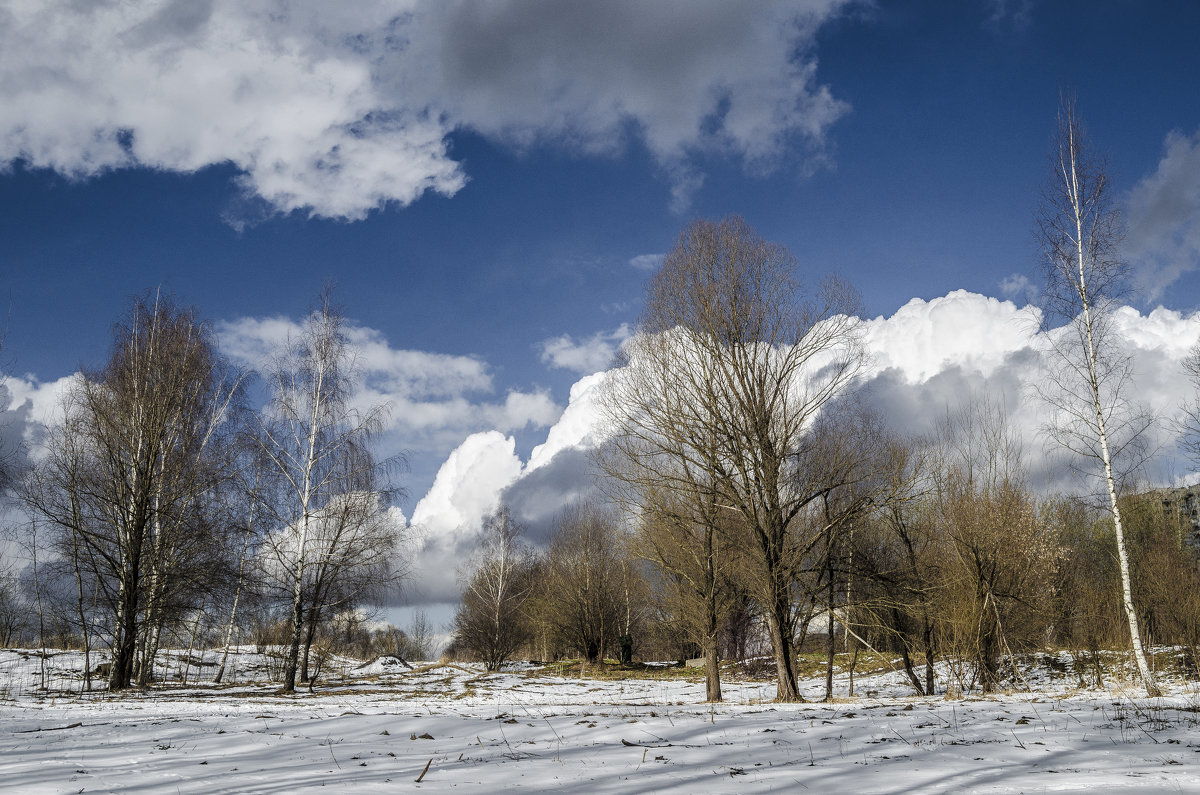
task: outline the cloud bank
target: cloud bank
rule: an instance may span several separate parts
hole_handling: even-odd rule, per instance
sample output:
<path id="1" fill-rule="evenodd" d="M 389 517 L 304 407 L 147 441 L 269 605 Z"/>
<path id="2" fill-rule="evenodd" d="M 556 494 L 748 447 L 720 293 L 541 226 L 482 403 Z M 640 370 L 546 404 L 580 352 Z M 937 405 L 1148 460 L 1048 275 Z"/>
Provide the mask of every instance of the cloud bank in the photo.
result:
<path id="1" fill-rule="evenodd" d="M 822 24 L 837 15 L 845 0 L 757 0 L 751 8 L 718 0 L 679 0 L 566 3 L 555 0 L 371 0 L 352 3 L 295 3 L 282 0 L 150 0 L 138 3 L 4 0 L 0 5 L 0 167 L 18 162 L 83 179 L 115 168 L 142 167 L 187 173 L 222 163 L 236 167 L 242 188 L 272 211 L 354 220 L 390 203 L 406 206 L 428 191 L 450 196 L 464 187 L 468 177 L 449 151 L 448 138 L 456 129 L 470 130 L 517 149 L 547 144 L 595 155 L 612 155 L 636 140 L 651 153 L 681 207 L 703 179 L 696 160 L 710 153 L 733 157 L 754 173 L 774 169 L 786 154 L 798 154 L 811 165 L 822 161 L 826 131 L 849 108 L 816 80 L 815 36 Z"/>
<path id="2" fill-rule="evenodd" d="M 1061 334 L 1063 330 L 1037 331 L 1041 315 L 1034 309 L 962 290 L 931 300 L 913 299 L 890 316 L 866 320 L 863 331 L 873 359 L 863 383 L 865 396 L 899 433 L 929 434 L 947 411 L 981 395 L 1007 410 L 1011 425 L 1021 435 L 1032 482 L 1047 489 L 1075 487 L 1070 469 L 1054 451 L 1043 447 L 1046 408 L 1031 394 L 1046 366 L 1047 334 Z M 456 602 L 455 567 L 469 558 L 482 517 L 504 501 L 528 528 L 528 537 L 537 544 L 546 541 L 553 517 L 563 507 L 594 488 L 588 452 L 604 439 L 595 398 L 607 372 L 596 372 L 577 381 L 567 407 L 547 432 L 547 440 L 523 463 L 515 453 L 513 440 L 499 433 L 477 433 L 461 444 L 444 464 L 433 489 L 417 505 L 412 519 L 424 532 L 424 548 L 416 555 L 416 588 L 432 602 Z M 1114 325 L 1124 339 L 1136 371 L 1137 400 L 1146 404 L 1164 421 L 1176 416 L 1194 389 L 1181 368 L 1188 351 L 1200 338 L 1200 314 L 1187 316 L 1160 307 L 1146 314 L 1126 306 L 1115 312 Z M 1196 481 L 1195 464 L 1177 459 L 1170 425 L 1161 422 L 1148 439 L 1154 451 L 1146 475 L 1156 482 Z"/>

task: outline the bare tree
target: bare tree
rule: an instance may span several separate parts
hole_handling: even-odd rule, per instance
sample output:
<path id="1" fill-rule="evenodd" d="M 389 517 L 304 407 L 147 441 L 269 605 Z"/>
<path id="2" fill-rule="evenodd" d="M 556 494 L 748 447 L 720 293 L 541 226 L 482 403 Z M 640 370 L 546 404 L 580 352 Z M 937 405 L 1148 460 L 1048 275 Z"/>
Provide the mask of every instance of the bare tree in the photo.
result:
<path id="1" fill-rule="evenodd" d="M 399 558 L 399 545 L 405 530 L 396 516 L 387 510 L 383 495 L 377 491 L 365 489 L 343 496 L 327 505 L 308 534 L 308 548 L 311 561 L 305 599 L 307 606 L 300 665 L 300 680 L 313 683 L 309 673 L 310 651 L 322 622 L 332 614 L 359 609 L 362 605 L 383 603 L 396 594 L 395 589 L 405 571 Z"/>
<path id="2" fill-rule="evenodd" d="M 999 682 L 1001 658 L 1026 643 L 1041 639 L 1045 622 L 1038 617 L 1050 610 L 1053 577 L 1061 554 L 1027 487 L 1020 443 L 1010 430 L 1004 411 L 983 400 L 974 401 L 948 416 L 941 429 L 933 475 L 933 509 L 939 567 L 936 587 L 944 645 L 969 664 L 983 692 L 993 691 Z"/>
<path id="3" fill-rule="evenodd" d="M 626 627 L 623 621 L 626 601 L 622 581 L 622 551 L 615 517 L 607 510 L 593 503 L 581 502 L 567 508 L 556 518 L 554 534 L 537 582 L 538 599 L 543 617 L 566 646 L 579 650 L 588 662 L 597 662 Z"/>
<path id="4" fill-rule="evenodd" d="M 719 511 L 714 500 L 699 506 L 685 507 L 670 494 L 648 495 L 639 530 L 636 549 L 662 571 L 671 596 L 704 654 L 706 674 L 706 702 L 720 702 L 722 698 L 719 665 L 720 633 L 739 593 L 734 580 L 735 535 L 722 526 L 736 520 L 728 511 Z"/>
<path id="5" fill-rule="evenodd" d="M 884 646 L 899 651 L 906 676 L 919 696 L 935 693 L 934 588 L 943 579 L 939 571 L 943 561 L 937 549 L 932 510 L 928 498 L 928 472 L 934 459 L 925 440 L 891 436 L 883 440 L 891 463 L 887 499 L 880 502 L 877 510 L 858 530 L 852 544 L 854 560 L 851 569 L 858 591 L 856 608 L 867 632 L 876 635 Z M 919 653 L 923 656 L 924 680 L 915 671 L 914 656 Z"/>
<path id="6" fill-rule="evenodd" d="M 393 572 L 389 568 L 400 528 L 383 514 L 389 493 L 386 469 L 395 462 L 377 460 L 370 451 L 370 441 L 384 426 L 388 406 L 379 403 L 362 410 L 353 405 L 355 355 L 343 330 L 344 319 L 327 290 L 298 337 L 289 340 L 266 376 L 272 397 L 270 404 L 260 418 L 254 438 L 269 470 L 279 479 L 280 498 L 266 501 L 263 507 L 272 513 L 280 528 L 266 540 L 268 572 L 291 593 L 291 633 L 284 674 L 284 692 L 294 692 L 303 633 L 308 625 L 307 649 L 324 607 L 346 603 L 369 585 L 390 581 Z"/>
<path id="7" fill-rule="evenodd" d="M 421 609 L 416 609 L 413 613 L 405 634 L 407 639 L 407 647 L 406 658 L 412 660 L 426 660 L 435 659 L 440 645 L 433 626 L 430 622 L 426 612 Z"/>
<path id="8" fill-rule="evenodd" d="M 139 649 L 142 656 L 141 684 L 148 680 L 161 629 L 202 586 L 198 579 L 211 569 L 214 527 L 207 503 L 220 482 L 230 476 L 223 448 L 232 432 L 232 419 L 239 395 L 238 379 L 224 367 L 209 333 L 194 311 L 176 307 L 170 299 L 158 295 L 136 300 L 126 319 L 115 328 L 113 353 L 103 370 L 84 374 L 66 399 L 63 423 L 53 431 L 44 459 L 26 481 L 22 497 L 32 515 L 45 521 L 59 535 L 58 548 L 73 557 L 100 590 L 113 615 L 113 657 L 108 687 L 116 691 L 130 686 Z"/>
<path id="9" fill-rule="evenodd" d="M 256 510 L 260 502 L 260 488 L 262 484 L 262 466 L 252 466 L 253 484 L 247 483 L 244 492 L 246 507 L 245 514 L 237 533 L 241 536 L 240 550 L 237 556 L 237 570 L 233 580 L 233 592 L 229 610 L 229 616 L 224 637 L 222 657 L 214 679 L 215 683 L 221 683 L 224 677 L 237 620 L 238 610 L 244 590 L 248 584 L 248 564 L 252 559 L 252 543 L 258 536 L 259 524 L 256 520 Z"/>
<path id="10" fill-rule="evenodd" d="M 0 648 L 10 648 L 17 644 L 24 635 L 29 623 L 30 605 L 20 596 L 17 579 L 6 567 L 0 570 Z"/>
<path id="11" fill-rule="evenodd" d="M 706 671 L 706 702 L 722 701 L 719 668 L 719 634 L 736 593 L 732 579 L 733 549 L 737 546 L 726 526 L 738 519 L 719 496 L 719 487 L 711 470 L 702 463 L 706 451 L 699 451 L 686 426 L 667 424 L 666 413 L 678 408 L 662 405 L 677 398 L 670 385 L 653 380 L 663 372 L 642 366 L 647 360 L 638 355 L 624 369 L 611 375 L 602 404 L 612 427 L 618 431 L 610 443 L 597 451 L 597 459 L 606 476 L 606 491 L 631 514 L 640 515 L 635 550 L 660 570 L 675 612 L 686 621 L 690 633 L 703 651 Z M 654 410 L 664 412 L 657 419 L 664 427 L 651 429 L 642 425 Z M 662 340 L 643 335 L 631 350 L 654 345 Z"/>
<path id="12" fill-rule="evenodd" d="M 794 620 L 801 624 L 806 619 L 802 613 L 820 602 L 825 608 L 827 635 L 826 701 L 832 699 L 835 644 L 839 625 L 845 641 L 855 632 L 851 629 L 853 545 L 855 528 L 864 524 L 878 504 L 886 502 L 896 487 L 894 451 L 880 417 L 860 401 L 848 396 L 825 405 L 796 450 L 795 492 L 808 497 L 793 521 L 792 545 L 800 602 L 793 610 Z"/>
<path id="13" fill-rule="evenodd" d="M 611 470 L 642 490 L 668 492 L 702 529 L 714 527 L 713 510 L 724 511 L 744 527 L 756 564 L 757 597 L 767 620 L 776 658 L 779 701 L 799 699 L 793 662 L 794 588 L 804 542 L 798 543 L 799 516 L 829 489 L 824 483 L 813 489 L 815 473 L 801 471 L 811 460 L 799 453 L 821 408 L 850 388 L 866 359 L 859 335 L 857 294 L 836 279 L 828 279 L 809 297 L 797 281 L 795 259 L 783 247 L 763 241 L 740 217 L 730 217 L 718 222 L 698 221 L 687 226 L 649 285 L 639 333 L 628 346 L 628 365 L 618 379 L 609 402 L 618 453 L 628 463 Z M 703 547 L 708 536 L 706 530 L 693 536 Z"/>
<path id="14" fill-rule="evenodd" d="M 512 517 L 507 506 L 501 505 L 483 524 L 480 550 L 468 571 L 464 573 L 464 590 L 461 603 L 454 619 L 454 642 L 457 648 L 470 653 L 482 660 L 488 670 L 496 670 L 530 638 L 531 630 L 525 611 L 525 603 L 533 585 L 533 552 L 519 541 L 522 528 Z"/>
<path id="15" fill-rule="evenodd" d="M 1112 310 L 1125 285 L 1127 267 L 1117 251 L 1124 235 L 1120 215 L 1111 204 L 1106 167 L 1089 150 L 1072 100 L 1064 98 L 1059 112 L 1057 133 L 1052 157 L 1053 175 L 1045 189 L 1037 219 L 1046 275 L 1044 323 L 1060 318 L 1069 322 L 1062 334 L 1049 335 L 1058 366 L 1050 367 L 1042 395 L 1057 412 L 1049 431 L 1054 440 L 1089 465 L 1089 474 L 1099 474 L 1114 527 L 1123 603 L 1136 664 L 1148 694 L 1160 692 L 1144 653 L 1130 580 L 1130 568 L 1119 502 L 1119 463 L 1126 454 L 1133 453 L 1149 420 L 1129 399 L 1133 375 L 1130 357 L 1122 352 L 1112 322 Z"/>

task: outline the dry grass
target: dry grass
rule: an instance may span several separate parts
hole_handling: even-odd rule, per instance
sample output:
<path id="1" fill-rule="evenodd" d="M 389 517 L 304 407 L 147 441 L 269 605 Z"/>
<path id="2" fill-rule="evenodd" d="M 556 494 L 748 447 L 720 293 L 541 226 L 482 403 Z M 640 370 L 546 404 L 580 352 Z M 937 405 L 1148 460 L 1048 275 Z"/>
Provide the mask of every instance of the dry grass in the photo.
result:
<path id="1" fill-rule="evenodd" d="M 553 676 L 572 679 L 584 678 L 605 681 L 637 680 L 700 681 L 704 676 L 703 668 L 690 668 L 673 665 L 648 665 L 644 663 L 634 663 L 630 665 L 623 665 L 613 660 L 607 660 L 597 663 L 590 663 L 576 659 L 569 659 L 546 664 L 543 668 L 527 670 L 526 676 Z"/>

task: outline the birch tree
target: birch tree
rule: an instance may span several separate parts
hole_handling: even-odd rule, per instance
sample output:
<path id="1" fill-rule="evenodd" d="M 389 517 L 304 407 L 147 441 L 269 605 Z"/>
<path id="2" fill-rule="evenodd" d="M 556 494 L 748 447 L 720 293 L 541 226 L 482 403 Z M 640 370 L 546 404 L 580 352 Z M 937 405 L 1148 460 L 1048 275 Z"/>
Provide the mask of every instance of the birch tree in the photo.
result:
<path id="1" fill-rule="evenodd" d="M 384 427 L 388 405 L 377 404 L 361 409 L 353 404 L 355 357 L 344 332 L 344 319 L 327 291 L 299 334 L 288 340 L 266 375 L 272 401 L 259 419 L 254 441 L 267 469 L 278 479 L 280 497 L 262 505 L 274 516 L 279 529 L 267 539 L 268 573 L 290 593 L 290 636 L 285 663 L 283 692 L 295 691 L 302 637 L 307 622 L 316 622 L 320 608 L 328 603 L 337 572 L 343 574 L 356 563 L 374 566 L 389 549 L 380 549 L 391 536 L 372 532 L 384 505 L 379 495 L 386 493 L 387 461 L 378 461 L 370 452 L 370 442 Z M 343 545 L 360 542 L 370 548 L 347 551 Z"/>
<path id="2" fill-rule="evenodd" d="M 27 479 L 21 495 L 31 515 L 55 530 L 59 550 L 65 550 L 99 590 L 111 613 L 112 664 L 108 687 L 113 691 L 130 687 L 139 651 L 142 659 L 139 684 L 148 682 L 162 624 L 193 594 L 201 592 L 215 541 L 208 500 L 230 472 L 224 448 L 233 432 L 233 420 L 240 393 L 238 377 L 224 366 L 207 329 L 193 310 L 176 307 L 169 298 L 158 295 L 136 300 L 127 317 L 115 327 L 113 351 L 104 369 L 84 373 L 66 397 L 63 422 L 52 430 L 45 455 Z"/>
<path id="3" fill-rule="evenodd" d="M 1149 421 L 1130 399 L 1133 375 L 1130 357 L 1121 351 L 1119 338 L 1112 326 L 1113 308 L 1125 285 L 1127 267 L 1118 254 L 1124 231 L 1119 213 L 1112 205 L 1107 168 L 1089 149 L 1072 99 L 1064 99 L 1060 108 L 1055 142 L 1051 158 L 1053 174 L 1044 190 L 1037 221 L 1046 278 L 1044 322 L 1068 321 L 1061 333 L 1048 334 L 1056 364 L 1048 368 L 1047 383 L 1040 391 L 1057 415 L 1048 429 L 1051 437 L 1080 460 L 1087 475 L 1098 476 L 1113 525 L 1121 583 L 1121 597 L 1137 668 L 1149 696 L 1160 692 L 1144 652 L 1131 586 L 1129 559 L 1119 501 L 1120 462 L 1128 461 Z"/>
<path id="4" fill-rule="evenodd" d="M 456 645 L 478 657 L 489 671 L 496 670 L 530 638 L 531 632 L 525 612 L 525 603 L 533 585 L 534 558 L 532 552 L 520 542 L 521 526 L 512 517 L 507 506 L 502 505 L 497 511 L 486 519 L 482 530 L 480 551 L 465 578 L 462 600 L 454 621 Z"/>

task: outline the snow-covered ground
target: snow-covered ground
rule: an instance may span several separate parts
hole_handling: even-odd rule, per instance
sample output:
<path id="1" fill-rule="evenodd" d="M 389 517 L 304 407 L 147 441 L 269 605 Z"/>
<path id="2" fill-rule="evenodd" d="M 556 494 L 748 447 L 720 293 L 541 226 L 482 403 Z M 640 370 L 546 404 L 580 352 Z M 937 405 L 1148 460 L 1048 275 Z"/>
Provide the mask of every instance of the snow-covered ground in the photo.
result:
<path id="1" fill-rule="evenodd" d="M 726 681 L 724 705 L 703 705 L 703 681 L 666 671 L 660 678 L 620 679 L 565 677 L 528 665 L 489 675 L 476 666 L 417 664 L 415 671 L 378 663 L 360 668 L 350 660 L 326 661 L 327 681 L 314 692 L 285 697 L 253 678 L 274 663 L 248 649 L 237 655 L 239 683 L 213 686 L 215 653 L 195 654 L 189 681 L 201 670 L 201 683 L 162 686 L 120 697 L 80 692 L 81 655 L 65 651 L 46 659 L 50 690 L 42 690 L 39 652 L 0 651 L 0 788 L 5 792 L 286 793 L 324 788 L 355 793 L 415 790 L 485 792 L 511 788 L 568 792 L 1034 792 L 1058 790 L 1200 791 L 1200 694 L 1178 680 L 1165 698 L 1145 699 L 1129 684 L 1113 690 L 1079 690 L 1076 676 L 1044 667 L 1028 682 L 1038 691 L 983 698 L 913 697 L 895 673 L 856 678 L 856 699 L 789 705 L 772 704 L 773 684 L 756 681 Z M 178 681 L 183 655 L 163 656 L 162 674 Z M 822 695 L 823 679 L 804 681 L 806 697 Z"/>

